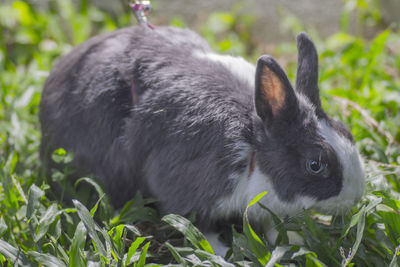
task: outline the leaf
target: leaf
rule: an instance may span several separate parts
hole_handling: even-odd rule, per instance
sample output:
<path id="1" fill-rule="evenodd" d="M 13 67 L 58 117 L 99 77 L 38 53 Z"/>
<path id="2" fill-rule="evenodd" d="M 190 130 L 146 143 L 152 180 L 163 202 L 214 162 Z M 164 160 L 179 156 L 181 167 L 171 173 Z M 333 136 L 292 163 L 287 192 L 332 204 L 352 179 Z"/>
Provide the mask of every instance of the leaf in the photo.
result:
<path id="1" fill-rule="evenodd" d="M 366 214 L 369 214 L 375 207 L 376 209 L 376 206 L 382 202 L 382 198 L 380 197 L 373 197 L 372 199 L 372 196 L 369 200 L 369 202 L 367 206 L 366 207 Z"/>
<path id="2" fill-rule="evenodd" d="M 393 243 L 394 245 L 398 245 L 398 243 L 400 239 L 400 216 L 399 214 L 394 212 L 390 212 L 378 211 L 377 213 L 381 216 L 385 225 L 385 230 L 387 233 L 387 235 Z"/>
<path id="3" fill-rule="evenodd" d="M 225 261 L 223 257 L 212 254 L 202 250 L 195 250 L 195 254 L 200 257 L 208 259 L 209 261 L 218 265 L 218 266 L 225 267 L 234 267 L 235 265 Z"/>
<path id="4" fill-rule="evenodd" d="M 270 259 L 266 265 L 264 266 L 267 267 L 272 267 L 283 257 L 285 253 L 291 249 L 291 247 L 289 246 L 279 246 L 275 248 L 272 253 Z"/>
<path id="5" fill-rule="evenodd" d="M 3 217 L 0 217 L 0 236 L 4 235 L 3 234 L 8 228 L 7 223 L 6 225 L 5 221 Z"/>
<path id="6" fill-rule="evenodd" d="M 287 231 L 284 224 L 282 220 L 267 207 L 261 203 L 258 203 L 260 206 L 261 207 L 269 212 L 273 221 L 275 230 L 279 231 L 277 232 L 279 233 L 277 238 L 276 239 L 275 244 L 279 244 L 281 243 L 285 244 L 289 244 L 289 240 L 288 236 Z"/>
<path id="7" fill-rule="evenodd" d="M 61 243 L 57 242 L 50 234 L 49 237 L 50 240 L 52 244 L 53 243 L 57 250 L 58 251 L 57 256 L 58 258 L 62 258 L 65 263 L 66 261 L 66 264 L 69 260 L 69 258 L 66 251 L 65 250 L 62 246 Z"/>
<path id="8" fill-rule="evenodd" d="M 177 263 L 184 267 L 187 266 L 187 262 L 184 259 L 179 253 L 170 243 L 166 242 L 165 244 L 170 251 Z"/>
<path id="9" fill-rule="evenodd" d="M 195 254 L 191 253 L 191 254 L 185 256 L 185 258 L 188 262 L 189 266 L 195 266 L 204 267 L 208 267 L 209 265 L 208 263 L 207 265 L 202 262 L 201 259 L 198 258 Z"/>
<path id="10" fill-rule="evenodd" d="M 143 246 L 142 250 L 137 266 L 138 267 L 143 267 L 145 264 L 145 262 L 147 254 L 148 248 L 150 244 L 150 242 L 148 242 Z"/>
<path id="11" fill-rule="evenodd" d="M 132 225 L 129 225 L 125 224 L 125 226 L 124 224 L 125 228 L 132 232 L 134 234 L 138 236 L 142 235 L 141 234 L 139 230 L 139 229 Z"/>
<path id="12" fill-rule="evenodd" d="M 34 23 L 34 19 L 32 17 L 32 13 L 30 10 L 29 4 L 26 3 L 22 1 L 14 1 L 13 5 L 13 9 L 17 10 L 19 14 L 19 16 L 18 16 L 21 23 L 21 25 L 30 27 Z"/>
<path id="13" fill-rule="evenodd" d="M 11 176 L 12 182 L 14 186 L 17 190 L 19 194 L 19 195 L 23 200 L 26 204 L 27 202 L 27 201 L 24 190 L 22 188 L 20 182 L 16 179 L 16 175 L 14 174 Z"/>
<path id="14" fill-rule="evenodd" d="M 100 233 L 103 237 L 106 250 L 106 254 L 105 259 L 107 263 L 111 258 L 113 256 L 113 252 L 115 248 L 110 236 L 106 230 L 107 229 L 99 227 L 96 223 L 95 227 L 96 231 Z"/>
<path id="15" fill-rule="evenodd" d="M 138 237 L 131 245 L 129 248 L 126 258 L 124 266 L 130 265 L 132 257 L 136 252 L 138 248 L 146 239 L 147 238 L 142 237 Z"/>
<path id="16" fill-rule="evenodd" d="M 93 217 L 95 214 L 97 210 L 99 202 L 101 201 L 101 197 L 100 197 L 94 206 L 90 211 L 90 215 Z"/>
<path id="17" fill-rule="evenodd" d="M 357 223 L 357 229 L 356 240 L 352 248 L 350 257 L 346 260 L 350 263 L 351 261 L 354 257 L 358 249 L 362 239 L 365 226 L 365 215 L 361 216 L 359 221 Z"/>
<path id="18" fill-rule="evenodd" d="M 307 254 L 306 257 L 306 267 L 327 267 L 327 265 L 326 265 L 317 258 L 311 254 Z"/>
<path id="19" fill-rule="evenodd" d="M 259 262 L 257 258 L 253 253 L 250 246 L 248 239 L 244 234 L 240 234 L 236 231 L 234 227 L 232 225 L 232 232 L 233 236 L 232 245 L 232 249 L 235 260 L 243 260 L 247 258 L 253 262 L 255 264 L 262 266 Z"/>
<path id="20" fill-rule="evenodd" d="M 248 214 L 248 209 L 253 205 L 257 203 L 267 192 L 263 192 L 263 193 L 258 194 L 248 205 L 244 213 L 243 220 L 243 231 L 247 238 L 249 242 L 252 251 L 255 255 L 260 263 L 264 266 L 267 264 L 270 259 L 271 255 L 270 253 L 264 244 L 254 231 L 250 225 L 249 223 Z"/>
<path id="21" fill-rule="evenodd" d="M 167 223 L 179 231 L 190 241 L 192 245 L 198 249 L 202 249 L 210 253 L 215 254 L 211 246 L 202 233 L 188 220 L 180 215 L 171 214 L 163 217 L 162 220 L 163 221 Z"/>
<path id="22" fill-rule="evenodd" d="M 112 254 L 115 260 L 119 261 L 118 262 L 122 260 L 123 254 L 124 243 L 123 240 L 123 235 L 127 236 L 126 235 L 125 226 L 122 224 L 115 227 L 113 227 L 109 232 L 108 230 L 108 235 L 112 238 L 113 244 Z"/>
<path id="23" fill-rule="evenodd" d="M 55 266 L 60 267 L 66 267 L 67 265 L 56 257 L 49 254 L 39 253 L 35 251 L 30 251 L 29 250 L 28 255 L 32 257 L 41 265 L 51 267 Z"/>
<path id="24" fill-rule="evenodd" d="M 352 216 L 350 223 L 345 232 L 342 236 L 341 238 L 345 237 L 347 235 L 351 228 L 355 226 L 363 215 L 364 217 L 366 213 L 368 213 L 380 203 L 382 202 L 382 198 L 373 198 L 368 204 L 367 206 L 363 206 L 357 213 Z"/>
<path id="25" fill-rule="evenodd" d="M 389 30 L 386 30 L 377 36 L 375 39 L 372 44 L 369 52 L 367 56 L 368 64 L 365 69 L 365 74 L 364 72 L 361 88 L 365 88 L 368 83 L 370 82 L 371 78 L 371 74 L 372 68 L 375 64 L 375 61 L 377 57 L 382 51 L 384 47 L 386 41 L 388 37 L 390 32 Z"/>
<path id="26" fill-rule="evenodd" d="M 267 192 L 263 192 L 259 194 L 255 197 L 253 199 L 247 206 L 247 208 L 251 207 L 252 206 L 257 203 L 258 203 L 258 202 L 261 198 L 267 194 Z"/>
<path id="27" fill-rule="evenodd" d="M 111 237 L 115 244 L 118 244 L 118 249 L 122 250 L 122 245 L 121 241 L 124 231 L 125 227 L 126 226 L 122 224 L 112 228 L 109 232 L 110 237 Z"/>
<path id="28" fill-rule="evenodd" d="M 82 257 L 81 251 L 82 249 L 83 251 L 86 240 L 87 232 L 84 224 L 81 220 L 78 224 L 74 235 L 69 253 L 69 266 L 71 267 L 75 267 L 86 266 L 85 258 Z"/>
<path id="29" fill-rule="evenodd" d="M 11 155 L 10 156 L 9 161 L 7 161 L 7 163 L 6 167 L 10 168 L 9 169 L 9 171 L 10 177 L 15 171 L 15 169 L 18 162 L 18 155 L 17 153 L 13 151 Z"/>
<path id="30" fill-rule="evenodd" d="M 393 253 L 393 257 L 390 263 L 389 267 L 394 267 L 398 266 L 397 263 L 397 257 L 399 256 L 400 248 L 400 244 L 399 247 L 398 245 Z"/>
<path id="31" fill-rule="evenodd" d="M 11 263 L 17 264 L 23 266 L 35 266 L 21 250 L 14 247 L 8 243 L 0 239 L 0 254 L 4 255 L 5 257 L 10 259 Z"/>
<path id="32" fill-rule="evenodd" d="M 66 155 L 66 150 L 62 148 L 58 148 L 60 149 L 57 149 L 53 152 L 51 158 L 52 156 L 52 160 L 56 163 L 62 163 Z"/>
<path id="33" fill-rule="evenodd" d="M 96 225 L 87 208 L 80 203 L 79 201 L 74 199 L 73 202 L 74 205 L 77 210 L 78 215 L 84 224 L 88 232 L 90 237 L 92 238 L 95 245 L 100 255 L 104 257 L 107 257 L 107 252 L 96 231 Z"/>
<path id="34" fill-rule="evenodd" d="M 309 249 L 302 247 L 300 247 L 298 251 L 292 254 L 291 259 L 294 259 L 295 257 L 304 256 L 302 255 L 313 254 L 311 255 L 316 256 L 315 252 L 309 250 Z"/>
<path id="35" fill-rule="evenodd" d="M 144 206 L 156 202 L 154 199 L 144 199 L 140 193 L 135 194 L 135 198 L 127 202 L 122 209 L 119 215 L 113 218 L 111 222 L 114 225 L 127 222 L 132 223 L 139 221 L 144 222 L 146 221 L 155 223 L 159 223 L 159 217 L 156 211 L 150 207 Z"/>
<path id="36" fill-rule="evenodd" d="M 41 218 L 35 232 L 34 241 L 37 242 L 46 234 L 50 226 L 62 212 L 58 210 L 57 204 L 52 204 L 46 211 L 44 215 Z"/>
<path id="37" fill-rule="evenodd" d="M 62 233 L 61 220 L 58 218 L 56 218 L 55 223 L 52 224 L 51 226 L 52 226 L 50 230 L 52 231 L 50 233 L 54 239 L 57 240 L 59 239 Z"/>
<path id="38" fill-rule="evenodd" d="M 108 196 L 103 189 L 94 179 L 88 177 L 84 177 L 77 180 L 74 185 L 76 187 L 79 183 L 84 182 L 85 182 L 89 184 L 94 187 L 98 194 L 99 198 L 98 202 L 100 203 L 103 210 L 105 214 L 103 215 L 106 217 L 111 217 L 114 211 L 110 200 Z M 98 204 L 97 202 L 96 205 L 96 210 Z M 92 216 L 95 213 L 93 212 Z"/>
<path id="39" fill-rule="evenodd" d="M 15 107 L 18 108 L 24 108 L 28 106 L 32 100 L 33 94 L 34 96 L 35 90 L 36 90 L 34 86 L 29 86 L 20 98 L 18 98 L 15 102 Z"/>
<path id="40" fill-rule="evenodd" d="M 379 198 L 375 197 L 369 202 L 367 206 L 363 206 L 356 214 L 352 216 L 351 221 L 349 225 L 344 234 L 341 238 L 342 239 L 347 235 L 349 231 L 353 226 L 357 225 L 356 239 L 353 245 L 351 250 L 351 254 L 345 259 L 342 260 L 346 263 L 344 263 L 344 266 L 351 263 L 351 261 L 354 257 L 357 252 L 358 249 L 362 240 L 363 235 L 365 226 L 365 222 L 367 214 L 367 213 L 371 212 L 373 208 L 375 208 L 378 204 L 382 202 L 382 198 Z"/>
<path id="41" fill-rule="evenodd" d="M 27 219 L 30 220 L 32 215 L 33 215 L 34 211 L 38 205 L 39 203 L 39 199 L 44 196 L 44 192 L 38 187 L 34 184 L 30 187 L 28 195 L 28 199 L 26 215 Z"/>
<path id="42" fill-rule="evenodd" d="M 54 162 L 60 164 L 67 164 L 72 162 L 74 157 L 74 155 L 72 152 L 68 152 L 63 148 L 58 148 L 52 153 L 51 157 Z"/>

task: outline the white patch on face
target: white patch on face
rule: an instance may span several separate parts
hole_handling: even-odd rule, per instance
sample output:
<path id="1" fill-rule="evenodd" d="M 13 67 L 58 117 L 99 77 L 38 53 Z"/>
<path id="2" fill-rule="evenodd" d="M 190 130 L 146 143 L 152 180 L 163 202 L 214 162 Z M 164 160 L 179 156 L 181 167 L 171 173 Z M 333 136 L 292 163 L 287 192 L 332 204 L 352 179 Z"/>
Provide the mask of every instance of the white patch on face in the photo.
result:
<path id="1" fill-rule="evenodd" d="M 240 57 L 235 57 L 227 55 L 221 55 L 214 53 L 206 53 L 202 51 L 196 51 L 192 54 L 196 57 L 202 59 L 207 59 L 214 62 L 219 62 L 229 70 L 237 77 L 245 81 L 249 84 L 252 89 L 255 85 L 255 66 L 247 61 Z"/>
<path id="2" fill-rule="evenodd" d="M 307 196 L 299 196 L 291 202 L 282 201 L 278 196 L 268 176 L 264 175 L 256 164 L 254 171 L 249 178 L 248 175 L 248 169 L 241 175 L 236 174 L 232 179 L 239 181 L 233 193 L 227 197 L 221 199 L 214 214 L 218 218 L 227 218 L 232 215 L 237 215 L 242 216 L 249 202 L 259 194 L 266 191 L 269 192 L 259 201 L 265 206 L 269 208 L 274 213 L 279 216 L 293 216 L 301 214 L 304 209 L 308 209 L 315 205 L 316 201 L 312 198 Z M 248 214 L 251 220 L 268 224 L 268 220 L 270 216 L 269 212 L 257 205 L 253 205 L 249 210 Z"/>
<path id="3" fill-rule="evenodd" d="M 336 196 L 322 201 L 318 201 L 315 207 L 323 211 L 334 212 L 343 212 L 350 208 L 357 203 L 363 194 L 365 181 L 364 167 L 360 156 L 355 146 L 347 139 L 339 134 L 324 120 L 320 120 L 318 123 L 318 132 L 332 147 L 335 151 L 342 167 L 343 184 L 341 192 Z"/>
<path id="4" fill-rule="evenodd" d="M 273 186 L 271 178 L 264 174 L 256 163 L 254 171 L 249 177 L 249 165 L 243 173 L 234 173 L 229 178 L 237 183 L 237 184 L 232 194 L 220 199 L 214 212 L 214 219 L 228 218 L 231 216 L 242 216 L 249 202 L 259 194 L 266 191 L 268 192 L 260 201 L 263 205 L 267 207 L 275 214 L 281 217 L 302 215 L 303 209 L 315 208 L 320 211 L 332 213 L 345 211 L 350 208 L 361 198 L 364 188 L 364 174 L 362 162 L 359 153 L 351 142 L 339 134 L 324 120 L 320 121 L 315 117 L 311 118 L 317 122 L 319 133 L 334 149 L 342 166 L 343 172 L 343 186 L 339 195 L 320 201 L 312 197 L 306 196 L 296 196 L 296 198 L 289 202 L 281 200 Z M 272 228 L 269 212 L 265 210 L 258 205 L 254 205 L 249 209 L 248 213 L 250 220 L 259 223 L 267 230 Z M 241 159 L 246 159 L 250 161 L 251 153 L 251 149 L 246 149 L 242 154 L 238 154 L 238 161 Z"/>

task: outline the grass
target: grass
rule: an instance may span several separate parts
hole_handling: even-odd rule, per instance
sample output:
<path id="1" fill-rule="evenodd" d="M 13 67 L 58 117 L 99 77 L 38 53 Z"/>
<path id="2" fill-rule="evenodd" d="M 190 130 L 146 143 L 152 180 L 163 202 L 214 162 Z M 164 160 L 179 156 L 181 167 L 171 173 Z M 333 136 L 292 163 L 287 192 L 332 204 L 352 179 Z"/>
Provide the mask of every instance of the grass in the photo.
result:
<path id="1" fill-rule="evenodd" d="M 269 244 L 263 235 L 252 230 L 245 213 L 242 225 L 228 226 L 225 235 L 232 240 L 232 248 L 226 259 L 214 255 L 212 249 L 202 234 L 186 219 L 176 215 L 167 215 L 163 219 L 153 207 L 155 200 L 137 195 L 120 210 L 114 211 L 103 189 L 94 179 L 87 177 L 81 179 L 74 185 L 69 185 L 65 179 L 67 171 L 52 173 L 50 184 L 41 171 L 38 157 L 40 134 L 37 112 L 42 86 L 55 59 L 91 36 L 131 24 L 129 13 L 122 16 L 117 21 L 81 0 L 76 8 L 67 0 L 52 2 L 46 13 L 23 1 L 0 4 L 0 243 L 0 264 L 7 266 L 156 266 L 164 265 L 201 266 L 279 266 L 291 263 L 302 266 L 398 266 L 400 245 L 400 32 L 394 28 L 380 31 L 371 41 L 347 32 L 348 12 L 343 15 L 343 30 L 323 40 L 314 35 L 320 55 L 320 81 L 323 106 L 328 113 L 341 120 L 351 128 L 360 151 L 364 157 L 367 176 L 367 188 L 361 202 L 346 215 L 333 217 L 306 211 L 301 218 L 282 219 L 273 217 L 280 233 L 276 244 Z M 257 44 L 247 33 L 252 23 L 251 18 L 240 15 L 234 10 L 230 13 L 214 13 L 199 30 L 218 51 L 243 55 L 253 61 L 260 52 L 262 44 Z M 290 79 L 294 79 L 296 59 L 296 47 L 294 42 L 284 42 L 270 51 L 287 68 Z M 53 183 L 59 184 L 65 190 L 70 190 L 76 198 L 71 205 L 63 201 L 63 194 L 54 195 Z M 288 231 L 295 231 L 304 238 L 304 246 L 288 245 Z M 52 154 L 56 161 L 68 161 L 69 157 L 62 149 Z M 289 17 L 284 25 L 293 24 L 289 29 L 303 30 L 301 23 Z M 359 1 L 364 20 L 369 17 L 364 3 L 369 1 Z M 379 14 L 373 8 L 372 19 L 380 20 Z M 184 24 L 177 19 L 172 22 L 178 25 Z M 256 198 L 249 206 L 258 204 Z"/>

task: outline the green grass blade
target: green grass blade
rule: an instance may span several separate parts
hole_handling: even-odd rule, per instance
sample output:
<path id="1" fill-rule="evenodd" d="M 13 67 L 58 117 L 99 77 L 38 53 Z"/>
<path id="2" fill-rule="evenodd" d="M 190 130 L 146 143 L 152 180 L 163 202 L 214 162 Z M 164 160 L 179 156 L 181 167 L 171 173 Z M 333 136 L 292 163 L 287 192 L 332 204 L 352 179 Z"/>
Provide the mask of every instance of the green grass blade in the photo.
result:
<path id="1" fill-rule="evenodd" d="M 34 241 L 37 242 L 48 232 L 50 226 L 62 212 L 58 210 L 57 204 L 52 204 L 46 211 L 44 215 L 41 218 L 35 232 Z"/>
<path id="2" fill-rule="evenodd" d="M 277 246 L 272 252 L 270 259 L 266 265 L 264 266 L 267 267 L 272 267 L 283 257 L 285 253 L 289 251 L 292 248 L 289 246 Z"/>
<path id="3" fill-rule="evenodd" d="M 0 253 L 7 258 L 9 258 L 14 265 L 29 266 L 35 266 L 21 250 L 14 247 L 10 244 L 7 242 L 0 239 Z"/>
<path id="4" fill-rule="evenodd" d="M 61 267 L 66 267 L 66 264 L 58 259 L 58 258 L 49 254 L 39 253 L 35 251 L 29 251 L 28 254 L 29 255 L 35 259 L 41 266 L 54 267 L 54 266 Z"/>
<path id="5" fill-rule="evenodd" d="M 397 262 L 397 258 L 400 254 L 400 244 L 399 247 L 398 245 L 393 253 L 393 257 L 390 263 L 389 267 L 394 267 L 398 266 Z"/>
<path id="6" fill-rule="evenodd" d="M 81 220 L 78 224 L 74 235 L 69 253 L 69 266 L 72 267 L 78 267 L 85 266 L 86 264 L 85 258 L 82 257 L 81 249 L 83 251 L 86 240 L 87 234 L 87 232 L 84 224 Z"/>
<path id="7" fill-rule="evenodd" d="M 107 257 L 107 252 L 96 231 L 96 225 L 88 209 L 84 206 L 77 200 L 73 200 L 74 205 L 77 210 L 78 215 L 84 224 L 98 251 L 101 256 L 106 257 Z"/>
<path id="8" fill-rule="evenodd" d="M 351 253 L 349 257 L 345 260 L 345 262 L 344 266 L 346 266 L 349 264 L 356 254 L 361 242 L 363 236 L 365 225 L 365 215 L 362 215 L 357 223 L 357 227 L 356 240 L 352 247 Z"/>
<path id="9" fill-rule="evenodd" d="M 138 267 L 143 267 L 145 264 L 145 262 L 147 254 L 148 249 L 150 244 L 150 242 L 148 242 L 143 246 L 142 250 L 137 266 Z"/>
<path id="10" fill-rule="evenodd" d="M 311 254 L 307 254 L 306 257 L 306 265 L 304 266 L 309 267 L 327 267 L 327 265 L 326 265 L 313 255 Z"/>
<path id="11" fill-rule="evenodd" d="M 172 214 L 163 217 L 162 220 L 163 221 L 167 223 L 179 231 L 190 241 L 192 245 L 198 249 L 202 249 L 210 253 L 215 254 L 211 246 L 204 236 L 190 221 L 183 217 L 178 215 Z"/>
<path id="12" fill-rule="evenodd" d="M 141 234 L 138 228 L 132 225 L 128 225 L 126 224 L 124 225 L 126 229 L 130 231 L 137 236 L 140 236 Z"/>
<path id="13" fill-rule="evenodd" d="M 44 196 L 44 192 L 34 184 L 30 187 L 28 195 L 28 199 L 26 215 L 27 219 L 29 220 L 34 212 L 35 209 L 39 203 L 39 199 Z"/>
<path id="14" fill-rule="evenodd" d="M 105 228 L 100 227 L 96 224 L 95 228 L 97 232 L 99 232 L 102 236 L 104 240 L 104 244 L 106 249 L 106 254 L 104 258 L 106 264 L 110 264 L 109 263 L 114 253 L 115 256 L 114 250 L 115 252 L 117 248 L 115 246 L 108 232 Z"/>
<path id="15" fill-rule="evenodd" d="M 350 255 L 347 258 L 343 259 L 343 260 L 342 266 L 346 266 L 351 263 L 352 259 L 354 258 L 361 243 L 363 237 L 365 225 L 366 217 L 368 213 L 372 212 L 375 207 L 382 202 L 382 198 L 379 198 L 375 197 L 369 202 L 367 206 L 363 206 L 356 214 L 352 216 L 351 221 L 349 225 L 344 234 L 341 238 L 342 238 L 347 235 L 350 230 L 353 226 L 357 225 L 356 239 L 352 247 Z"/>
<path id="16" fill-rule="evenodd" d="M 8 229 L 8 227 L 3 217 L 0 217 L 0 236 L 2 236 L 4 232 Z"/>
<path id="17" fill-rule="evenodd" d="M 283 221 L 267 207 L 261 203 L 258 203 L 260 207 L 268 211 L 271 216 L 273 223 L 275 228 L 278 232 L 279 233 L 275 243 L 278 244 L 278 243 L 283 244 L 288 244 L 289 242 L 288 233 L 287 235 L 287 230 L 285 229 Z"/>
<path id="18" fill-rule="evenodd" d="M 125 225 L 122 225 L 122 224 L 112 228 L 108 233 L 117 249 L 116 253 L 120 254 L 123 248 L 123 242 L 122 237 L 124 233 Z"/>
<path id="19" fill-rule="evenodd" d="M 113 207 L 109 198 L 103 189 L 94 179 L 86 177 L 82 177 L 84 178 L 81 178 L 76 181 L 74 186 L 76 187 L 79 183 L 84 182 L 88 183 L 89 184 L 94 187 L 98 194 L 99 198 L 100 205 L 105 213 L 105 217 L 111 217 L 114 211 Z M 96 205 L 96 210 L 97 208 L 98 203 Z"/>
<path id="20" fill-rule="evenodd" d="M 264 244 L 258 236 L 254 231 L 250 225 L 248 217 L 248 209 L 253 205 L 257 203 L 267 192 L 263 192 L 256 196 L 248 205 L 245 211 L 243 218 L 243 231 L 247 238 L 252 251 L 255 255 L 260 263 L 264 266 L 267 264 L 270 259 L 271 255 L 270 253 Z"/>
<path id="21" fill-rule="evenodd" d="M 129 248 L 124 265 L 124 266 L 128 266 L 131 262 L 131 260 L 133 256 L 136 252 L 138 248 L 146 239 L 147 238 L 142 237 L 138 237 L 131 245 Z"/>
<path id="22" fill-rule="evenodd" d="M 101 196 L 96 203 L 90 211 L 90 215 L 93 217 L 95 214 L 98 208 L 99 204 L 101 200 Z"/>
<path id="23" fill-rule="evenodd" d="M 390 32 L 389 30 L 386 30 L 376 37 L 372 44 L 367 56 L 368 62 L 368 64 L 365 70 L 365 74 L 363 76 L 363 80 L 361 88 L 365 88 L 366 85 L 370 82 L 371 76 L 371 72 L 376 60 L 377 56 L 382 53 L 385 43 L 388 37 Z"/>
<path id="24" fill-rule="evenodd" d="M 246 259 L 246 258 L 253 262 L 255 266 L 262 266 L 259 262 L 257 258 L 253 253 L 247 237 L 243 234 L 237 232 L 233 226 L 232 229 L 233 238 L 232 243 L 232 250 L 235 257 L 235 260 L 242 261 Z"/>
<path id="25" fill-rule="evenodd" d="M 5 166 L 5 170 L 7 170 L 9 175 L 12 176 L 14 174 L 16 166 L 18 162 L 18 154 L 14 151 L 12 151 L 7 161 Z"/>
<path id="26" fill-rule="evenodd" d="M 212 263 L 216 264 L 217 266 L 226 267 L 234 267 L 235 265 L 226 261 L 225 261 L 223 257 L 212 254 L 202 250 L 195 250 L 195 254 L 201 258 L 204 258 L 208 260 Z"/>
<path id="27" fill-rule="evenodd" d="M 247 205 L 247 209 L 248 208 L 259 202 L 260 199 L 265 196 L 268 192 L 263 192 L 259 194 L 250 201 L 251 202 Z"/>
<path id="28" fill-rule="evenodd" d="M 184 267 L 187 266 L 187 262 L 185 260 L 179 253 L 170 243 L 166 242 L 165 244 L 178 264 L 179 264 Z"/>

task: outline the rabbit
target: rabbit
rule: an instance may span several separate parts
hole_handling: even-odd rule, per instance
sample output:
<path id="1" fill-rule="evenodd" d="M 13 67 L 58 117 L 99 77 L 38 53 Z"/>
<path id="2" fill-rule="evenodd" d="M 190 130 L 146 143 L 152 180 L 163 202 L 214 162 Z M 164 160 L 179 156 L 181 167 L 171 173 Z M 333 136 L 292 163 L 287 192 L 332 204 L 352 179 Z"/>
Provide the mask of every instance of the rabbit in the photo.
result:
<path id="1" fill-rule="evenodd" d="M 80 175 L 94 174 L 102 181 L 115 207 L 120 207 L 138 192 L 157 199 L 162 214 L 174 213 L 184 215 L 195 213 L 197 225 L 222 255 L 227 249 L 218 239 L 215 226 L 218 221 L 241 216 L 249 202 L 261 192 L 269 192 L 259 201 L 279 216 L 290 216 L 298 214 L 304 209 L 313 209 L 323 212 L 335 213 L 347 210 L 358 202 L 363 194 L 365 179 L 363 164 L 349 129 L 325 113 L 321 104 L 318 86 L 318 55 L 312 40 L 305 32 L 297 35 L 298 63 L 294 88 L 284 71 L 272 56 L 264 55 L 257 60 L 256 66 L 239 57 L 216 54 L 202 37 L 190 30 L 164 26 L 157 27 L 153 30 L 145 27 L 133 26 L 95 37 L 76 47 L 56 63 L 45 83 L 40 104 L 40 118 L 42 133 L 41 151 L 51 151 L 61 147 L 74 153 L 73 165 Z M 261 225 L 271 225 L 267 211 L 255 206 L 249 212 L 250 220 Z"/>

